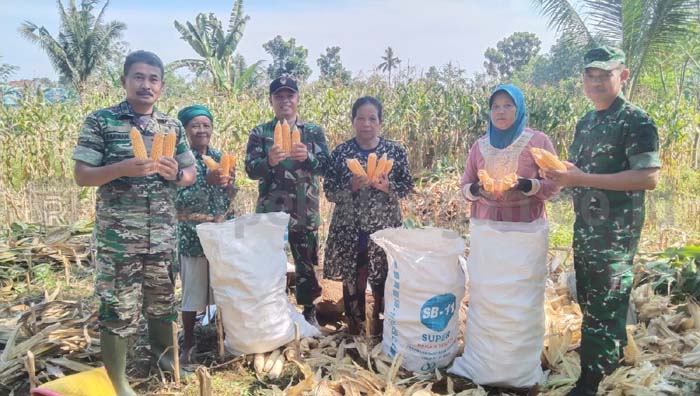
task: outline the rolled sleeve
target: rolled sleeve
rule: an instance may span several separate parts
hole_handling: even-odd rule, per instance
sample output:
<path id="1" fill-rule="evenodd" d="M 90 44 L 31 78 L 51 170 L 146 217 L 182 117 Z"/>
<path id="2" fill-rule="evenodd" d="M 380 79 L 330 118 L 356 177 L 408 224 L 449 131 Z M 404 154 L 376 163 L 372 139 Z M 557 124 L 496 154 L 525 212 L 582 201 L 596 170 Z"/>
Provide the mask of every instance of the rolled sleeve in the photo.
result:
<path id="1" fill-rule="evenodd" d="M 634 170 L 649 168 L 656 168 L 661 167 L 661 162 L 658 154 L 659 148 L 659 142 L 657 129 L 652 119 L 645 113 L 640 110 L 633 112 L 629 124 L 629 129 L 625 141 L 625 153 L 629 162 L 630 168 Z"/>
<path id="2" fill-rule="evenodd" d="M 80 161 L 92 166 L 99 166 L 103 165 L 105 145 L 102 129 L 98 117 L 94 114 L 90 114 L 85 120 L 80 131 L 77 145 L 73 152 L 72 159 L 76 161 Z"/>
<path id="3" fill-rule="evenodd" d="M 178 164 L 180 169 L 187 168 L 195 164 L 195 159 L 185 136 L 184 128 L 179 125 L 177 134 L 178 138 L 176 149 L 176 154 L 174 158 Z"/>
<path id="4" fill-rule="evenodd" d="M 630 169 L 634 170 L 638 170 L 652 168 L 661 168 L 661 161 L 658 152 L 654 151 L 655 152 L 647 152 L 634 155 L 629 157 Z"/>

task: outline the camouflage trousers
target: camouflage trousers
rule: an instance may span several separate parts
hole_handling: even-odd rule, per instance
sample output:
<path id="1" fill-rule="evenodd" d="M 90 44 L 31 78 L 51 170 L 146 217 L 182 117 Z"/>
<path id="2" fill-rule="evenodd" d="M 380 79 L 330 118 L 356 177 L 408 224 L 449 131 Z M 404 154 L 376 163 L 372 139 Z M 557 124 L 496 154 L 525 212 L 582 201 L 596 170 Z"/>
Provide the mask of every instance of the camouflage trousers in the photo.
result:
<path id="1" fill-rule="evenodd" d="M 100 328 L 117 335 L 127 337 L 136 334 L 138 330 L 138 323 L 142 308 L 148 319 L 157 319 L 168 322 L 174 322 L 177 317 L 174 294 L 174 285 L 170 276 L 170 268 L 172 264 L 172 253 L 150 254 L 143 254 L 104 252 L 98 251 L 96 258 L 96 269 L 95 292 L 100 299 L 99 320 Z"/>
<path id="2" fill-rule="evenodd" d="M 629 238 L 618 240 L 606 238 L 602 235 L 588 236 L 575 233 L 574 244 L 574 262 L 578 300 L 583 316 L 580 354 L 581 362 L 581 376 L 572 395 L 595 395 L 599 383 L 603 376 L 611 373 L 619 366 L 619 362 L 623 355 L 622 349 L 627 342 L 625 330 L 633 275 L 633 259 L 636 248 L 636 240 Z M 590 241 L 595 238 L 594 245 L 608 242 L 608 247 L 598 246 L 592 249 Z"/>
<path id="3" fill-rule="evenodd" d="M 318 265 L 318 230 L 291 228 L 289 229 L 288 240 L 294 261 L 296 277 L 295 284 L 295 294 L 298 305 L 312 305 L 316 299 L 321 296 L 322 289 L 318 281 L 314 267 Z"/>

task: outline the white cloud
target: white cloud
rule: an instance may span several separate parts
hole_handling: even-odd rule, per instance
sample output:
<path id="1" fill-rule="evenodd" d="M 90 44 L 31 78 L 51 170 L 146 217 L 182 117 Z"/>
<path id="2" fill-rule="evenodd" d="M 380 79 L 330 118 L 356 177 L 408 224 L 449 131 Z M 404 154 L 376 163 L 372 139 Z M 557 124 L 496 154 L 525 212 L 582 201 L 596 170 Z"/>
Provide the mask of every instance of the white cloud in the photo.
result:
<path id="1" fill-rule="evenodd" d="M 442 65 L 452 60 L 471 73 L 482 69 L 483 54 L 487 47 L 494 47 L 499 40 L 517 31 L 528 31 L 537 34 L 543 42 L 542 48 L 545 52 L 554 42 L 554 33 L 547 30 L 546 21 L 535 13 L 527 0 L 463 0 L 434 0 L 430 2 L 415 0 L 360 0 L 331 3 L 327 1 L 263 2 L 252 0 L 244 2 L 245 12 L 251 17 L 238 48 L 249 62 L 261 59 L 269 62 L 269 56 L 261 45 L 279 34 L 286 39 L 295 36 L 297 43 L 309 49 L 308 62 L 317 76 L 316 60 L 326 47 L 340 45 L 342 62 L 353 72 L 369 71 L 379 63 L 386 47 L 391 45 L 403 62 L 425 69 L 432 65 Z M 177 6 L 158 3 L 147 8 L 134 2 L 120 3 L 115 1 L 110 4 L 106 20 L 121 20 L 129 26 L 124 37 L 132 49 L 147 49 L 156 52 L 167 62 L 180 58 L 197 57 L 194 52 L 179 36 L 173 25 L 173 20 L 192 21 L 198 12 L 213 11 L 226 25 L 232 1 L 207 4 L 171 2 Z M 45 56 L 38 47 L 21 38 L 17 32 L 20 20 L 29 19 L 38 24 L 44 24 L 53 32 L 57 31 L 56 3 L 44 1 L 42 7 L 32 2 L 27 7 L 9 6 L 10 12 L 0 17 L 0 34 L 7 39 L 0 53 L 4 62 L 22 66 L 18 76 L 29 77 L 48 75 L 55 77 Z"/>

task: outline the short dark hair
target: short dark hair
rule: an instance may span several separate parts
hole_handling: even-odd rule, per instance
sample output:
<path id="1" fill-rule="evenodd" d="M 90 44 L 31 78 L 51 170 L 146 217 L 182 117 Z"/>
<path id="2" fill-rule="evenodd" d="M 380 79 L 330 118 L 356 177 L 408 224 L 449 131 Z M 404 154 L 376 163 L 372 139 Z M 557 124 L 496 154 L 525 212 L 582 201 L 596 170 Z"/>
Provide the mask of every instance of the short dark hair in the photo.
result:
<path id="1" fill-rule="evenodd" d="M 369 104 L 375 107 L 377 111 L 379 120 L 381 123 L 383 120 L 383 109 L 382 105 L 380 101 L 374 97 L 370 96 L 365 96 L 360 98 L 355 101 L 352 107 L 351 115 L 351 119 L 354 120 L 357 114 L 359 108 L 364 105 Z"/>
<path id="2" fill-rule="evenodd" d="M 151 52 L 142 50 L 138 50 L 128 54 L 125 60 L 123 70 L 123 74 L 125 77 L 128 73 L 132 65 L 138 63 L 142 63 L 159 68 L 161 72 L 161 78 L 165 77 L 164 76 L 164 68 L 162 60 L 155 54 Z"/>

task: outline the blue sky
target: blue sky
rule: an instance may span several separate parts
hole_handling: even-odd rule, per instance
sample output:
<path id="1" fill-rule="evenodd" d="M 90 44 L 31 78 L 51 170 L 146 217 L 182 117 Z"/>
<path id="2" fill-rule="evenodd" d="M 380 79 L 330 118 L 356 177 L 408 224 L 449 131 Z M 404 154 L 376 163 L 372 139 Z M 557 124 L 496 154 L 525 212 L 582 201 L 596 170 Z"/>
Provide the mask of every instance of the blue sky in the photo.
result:
<path id="1" fill-rule="evenodd" d="M 292 37 L 309 51 L 308 62 L 314 71 L 312 79 L 318 74 L 316 60 L 326 47 L 341 46 L 341 61 L 355 74 L 360 72 L 369 73 L 379 63 L 386 47 L 391 46 L 404 63 L 425 70 L 432 65 L 443 65 L 450 61 L 455 62 L 469 73 L 483 71 L 484 51 L 515 31 L 533 31 L 542 41 L 542 51 L 546 53 L 555 40 L 555 33 L 547 28 L 546 20 L 538 15 L 528 0 L 300 0 L 287 1 L 267 0 L 246 0 L 243 11 L 250 17 L 238 49 L 248 62 L 271 59 L 261 46 L 278 34 L 287 39 Z M 193 21 L 198 12 L 214 12 L 226 26 L 233 0 L 168 1 L 164 0 L 111 0 L 105 20 L 119 20 L 128 24 L 124 37 L 131 49 L 146 49 L 156 52 L 167 62 L 182 58 L 196 57 L 194 51 L 182 40 L 173 25 L 173 21 Z M 52 0 L 0 0 L 0 35 L 3 39 L 0 49 L 1 61 L 21 67 L 12 78 L 57 77 L 46 57 L 39 47 L 25 40 L 17 31 L 20 24 L 24 19 L 44 26 L 55 36 L 58 29 L 57 4 Z"/>

